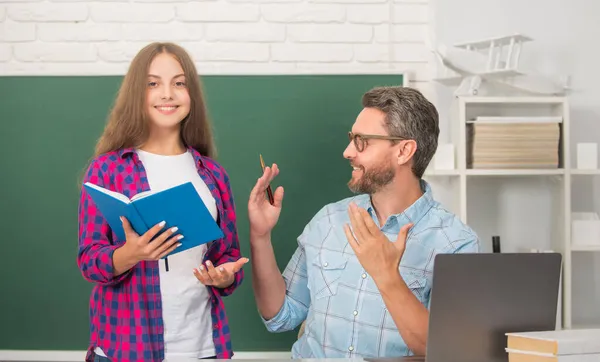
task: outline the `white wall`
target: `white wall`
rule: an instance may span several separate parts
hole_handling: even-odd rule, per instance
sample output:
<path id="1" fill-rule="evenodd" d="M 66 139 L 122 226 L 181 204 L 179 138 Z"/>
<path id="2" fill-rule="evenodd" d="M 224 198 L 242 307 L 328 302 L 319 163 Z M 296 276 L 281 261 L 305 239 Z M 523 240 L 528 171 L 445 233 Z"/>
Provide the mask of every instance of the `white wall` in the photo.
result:
<path id="1" fill-rule="evenodd" d="M 439 42 L 449 45 L 458 42 L 522 32 L 535 40 L 524 45 L 521 62 L 525 68 L 548 74 L 571 74 L 572 92 L 570 96 L 571 108 L 572 155 L 575 156 L 575 143 L 580 142 L 600 142 L 600 50 L 596 36 L 600 33 L 600 24 L 597 20 L 600 13 L 600 2 L 586 0 L 432 0 L 432 36 Z M 501 239 L 513 248 L 519 243 L 540 242 L 540 235 L 548 235 L 545 231 L 550 225 L 538 216 L 547 213 L 551 203 L 543 185 L 552 184 L 551 180 L 538 179 L 521 182 L 497 182 L 490 188 L 483 187 L 483 192 L 498 191 L 502 187 L 503 198 L 490 205 L 497 206 L 500 213 L 485 212 L 477 215 L 478 219 L 500 217 L 497 223 L 506 225 L 507 218 L 514 222 Z M 589 323 L 600 324 L 600 259 L 597 253 L 575 253 L 573 261 L 573 296 L 573 324 Z M 576 176 L 573 181 L 572 203 L 575 211 L 600 211 L 598 176 Z M 437 103 L 444 118 L 443 122 L 447 128 L 449 106 L 452 100 L 452 89 L 439 85 L 434 85 Z M 491 239 L 484 239 L 487 248 L 491 250 Z M 523 201 L 533 201 L 534 207 L 527 207 Z M 479 202 L 480 211 L 486 207 L 486 203 Z M 485 196 L 480 192 L 475 197 Z M 487 229 L 485 235 L 493 232 Z M 575 157 L 571 161 L 574 166 Z"/>
<path id="2" fill-rule="evenodd" d="M 428 70 L 428 52 L 424 44 L 428 31 L 428 0 L 299 0 L 208 0 L 204 1 L 166 0 L 123 0 L 105 1 L 67 0 L 3 0 L 0 5 L 0 75 L 37 74 L 123 74 L 133 55 L 147 42 L 164 40 L 177 42 L 187 48 L 195 59 L 201 74 L 340 72 L 348 73 L 410 71 L 416 87 L 427 88 Z"/>

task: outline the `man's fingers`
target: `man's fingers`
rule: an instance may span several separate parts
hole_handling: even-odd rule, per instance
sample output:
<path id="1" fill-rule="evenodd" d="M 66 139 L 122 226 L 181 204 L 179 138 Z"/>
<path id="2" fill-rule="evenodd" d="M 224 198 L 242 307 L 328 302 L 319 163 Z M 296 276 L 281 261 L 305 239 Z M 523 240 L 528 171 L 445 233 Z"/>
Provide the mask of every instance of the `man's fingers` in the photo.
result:
<path id="1" fill-rule="evenodd" d="M 371 235 L 375 235 L 380 231 L 378 227 L 373 220 L 367 210 L 366 210 L 362 208 L 358 208 L 359 213 L 362 221 L 367 229 Z"/>
<path id="2" fill-rule="evenodd" d="M 407 223 L 409 224 L 404 225 L 400 230 L 394 245 L 401 253 L 405 250 L 407 237 L 408 232 L 413 225 L 412 223 Z"/>
<path id="3" fill-rule="evenodd" d="M 284 195 L 284 190 L 282 186 L 280 186 L 275 190 L 274 195 L 274 202 L 273 206 L 277 207 L 281 207 Z"/>
<path id="4" fill-rule="evenodd" d="M 406 242 L 408 232 L 413 225 L 412 223 L 409 223 L 405 225 L 400 229 L 396 242 L 397 241 L 404 243 Z"/>
<path id="5" fill-rule="evenodd" d="M 267 180 L 271 172 L 271 170 L 266 166 L 263 175 L 259 178 L 258 178 L 256 183 L 250 194 L 249 201 L 252 202 L 257 203 L 266 197 L 264 193 L 266 189 Z"/>
<path id="6" fill-rule="evenodd" d="M 267 187 L 272 183 L 279 173 L 279 169 L 277 165 L 275 164 L 274 163 L 272 167 L 266 166 L 265 168 L 264 181 L 263 192 L 266 192 Z"/>
<path id="7" fill-rule="evenodd" d="M 252 189 L 250 193 L 249 199 L 249 203 L 257 203 L 259 200 L 258 196 L 259 194 L 259 190 L 258 192 L 260 185 L 260 178 L 259 178 Z"/>
<path id="8" fill-rule="evenodd" d="M 347 239 L 350 245 L 355 252 L 356 253 L 360 250 L 360 245 L 353 235 L 349 225 L 348 224 L 344 224 L 344 231 Z"/>
<path id="9" fill-rule="evenodd" d="M 368 228 L 366 224 L 364 215 L 361 211 L 360 207 L 353 203 L 351 205 L 354 213 L 357 226 L 362 237 L 364 238 L 368 237 L 372 235 L 371 231 Z M 362 212 L 363 210 L 370 219 L 370 216 L 367 211 L 363 209 Z"/>
<path id="10" fill-rule="evenodd" d="M 261 178 L 261 185 L 263 189 L 262 191 L 265 191 L 267 186 L 272 180 L 274 176 L 273 175 L 273 171 L 271 167 L 267 166 L 266 166 L 264 170 L 263 175 Z"/>
<path id="11" fill-rule="evenodd" d="M 249 203 L 254 203 L 256 204 L 267 199 L 266 190 L 267 188 L 273 180 L 279 173 L 279 167 L 274 163 L 272 167 L 266 166 L 264 170 L 263 175 L 258 179 L 250 193 L 249 199 Z M 279 187 L 276 191 L 274 197 L 276 206 L 280 206 L 282 202 L 283 196 L 283 188 Z"/>
<path id="12" fill-rule="evenodd" d="M 354 234 L 359 241 L 360 242 L 364 242 L 367 235 L 363 230 L 364 226 L 364 222 L 359 219 L 360 215 L 357 211 L 357 207 L 354 203 L 350 203 L 348 211 L 351 224 Z"/>
<path id="13" fill-rule="evenodd" d="M 271 172 L 268 178 L 268 182 L 269 184 L 277 177 L 279 173 L 279 169 L 277 165 L 278 164 L 273 164 L 271 168 Z"/>

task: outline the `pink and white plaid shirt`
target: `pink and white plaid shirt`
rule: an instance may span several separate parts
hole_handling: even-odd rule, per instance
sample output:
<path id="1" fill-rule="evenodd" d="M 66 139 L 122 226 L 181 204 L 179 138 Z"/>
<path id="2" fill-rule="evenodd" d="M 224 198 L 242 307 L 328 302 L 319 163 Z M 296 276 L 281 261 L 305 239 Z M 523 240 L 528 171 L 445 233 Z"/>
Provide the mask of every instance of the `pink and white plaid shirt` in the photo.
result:
<path id="1" fill-rule="evenodd" d="M 77 262 L 84 278 L 94 284 L 90 299 L 90 342 L 85 361 L 92 361 L 94 348 L 99 346 L 112 361 L 162 361 L 164 357 L 163 327 L 158 261 L 142 261 L 126 272 L 118 276 L 113 275 L 112 253 L 126 241 L 118 239 L 83 187 L 79 207 L 79 245 Z M 196 162 L 198 173 L 207 185 L 216 201 L 218 212 L 218 222 L 225 234 L 224 238 L 209 243 L 204 261 L 209 260 L 215 265 L 238 260 L 241 256 L 237 231 L 235 207 L 227 173 L 217 162 L 190 148 Z M 134 149 L 128 148 L 98 156 L 91 162 L 83 182 L 91 182 L 105 188 L 122 193 L 130 198 L 136 194 L 150 189 L 145 170 Z M 240 285 L 245 273 L 241 269 L 235 276 L 235 282 L 229 287 L 224 289 L 208 287 L 211 298 L 213 329 L 213 338 L 218 358 L 231 358 L 233 354 L 227 317 L 221 297 L 229 295 Z"/>

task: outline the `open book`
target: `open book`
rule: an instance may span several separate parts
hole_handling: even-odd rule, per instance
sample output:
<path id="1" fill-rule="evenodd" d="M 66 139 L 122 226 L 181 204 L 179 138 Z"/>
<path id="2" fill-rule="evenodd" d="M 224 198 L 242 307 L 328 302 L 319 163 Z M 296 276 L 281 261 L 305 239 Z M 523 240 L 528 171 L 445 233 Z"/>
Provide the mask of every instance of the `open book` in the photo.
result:
<path id="1" fill-rule="evenodd" d="M 169 254 L 170 255 L 198 246 L 223 237 L 223 233 L 215 221 L 191 182 L 186 183 L 167 189 L 156 192 L 148 191 L 139 193 L 130 199 L 124 195 L 101 187 L 86 181 L 84 185 L 87 191 L 104 218 L 120 240 L 125 240 L 125 234 L 120 217 L 124 216 L 130 223 L 132 227 L 140 236 L 162 220 L 166 222 L 163 231 L 175 226 L 179 229 L 176 234 L 180 234 L 185 237 L 180 241 L 182 245 Z"/>

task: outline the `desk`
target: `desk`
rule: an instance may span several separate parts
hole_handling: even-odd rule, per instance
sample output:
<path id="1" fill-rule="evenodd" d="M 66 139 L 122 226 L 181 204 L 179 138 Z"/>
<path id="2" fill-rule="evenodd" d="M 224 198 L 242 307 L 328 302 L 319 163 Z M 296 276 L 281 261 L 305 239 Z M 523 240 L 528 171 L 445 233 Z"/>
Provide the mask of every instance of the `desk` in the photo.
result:
<path id="1" fill-rule="evenodd" d="M 355 358 L 324 358 L 302 359 L 291 359 L 293 358 L 285 359 L 224 359 L 212 359 L 207 361 L 232 362 L 238 361 L 245 362 L 307 362 L 363 362 L 368 361 L 362 358 L 359 357 Z M 385 359 L 384 362 L 392 362 L 392 359 Z M 372 362 L 378 362 L 375 360 L 368 360 Z"/>
<path id="2" fill-rule="evenodd" d="M 424 362 L 424 359 L 421 357 L 404 357 L 390 358 L 392 357 L 384 358 L 368 358 L 364 359 L 359 357 L 355 358 L 325 358 L 303 359 L 265 359 L 261 360 L 253 359 L 220 359 L 206 360 L 208 361 L 231 362 L 239 361 L 246 362 L 314 362 L 412 362 Z"/>
<path id="3" fill-rule="evenodd" d="M 394 357 L 372 358 L 325 358 L 303 359 L 249 359 L 218 359 L 206 360 L 208 361 L 231 362 L 241 361 L 244 362 L 425 362 L 424 357 L 414 356 L 408 356 L 406 357 Z M 496 362 L 499 360 L 493 360 L 481 360 L 478 362 Z M 504 361 L 508 361 L 508 358 L 502 359 Z M 456 361 L 455 359 L 451 359 L 452 361 Z"/>

